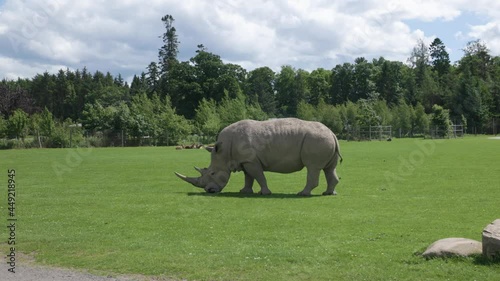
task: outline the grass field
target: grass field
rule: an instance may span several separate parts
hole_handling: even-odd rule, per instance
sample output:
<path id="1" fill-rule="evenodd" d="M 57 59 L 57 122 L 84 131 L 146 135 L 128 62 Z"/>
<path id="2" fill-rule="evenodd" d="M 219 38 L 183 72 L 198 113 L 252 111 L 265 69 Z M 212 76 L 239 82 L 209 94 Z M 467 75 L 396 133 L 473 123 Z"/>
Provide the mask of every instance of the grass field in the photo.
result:
<path id="1" fill-rule="evenodd" d="M 425 260 L 418 255 L 435 240 L 448 237 L 462 237 L 481 240 L 481 231 L 487 224 L 500 217 L 500 140 L 490 140 L 483 136 L 434 142 L 430 140 L 397 139 L 390 142 L 340 142 L 344 161 L 338 169 L 341 181 L 337 188 L 339 196 L 329 197 L 318 196 L 326 189 L 323 176 L 312 197 L 305 198 L 294 196 L 305 185 L 305 171 L 287 175 L 268 173 L 268 184 L 274 194 L 270 196 L 238 195 L 244 179 L 242 172 L 234 174 L 222 194 L 210 195 L 175 178 L 174 171 L 196 176 L 193 166 L 207 167 L 210 155 L 204 150 L 177 151 L 170 147 L 70 149 L 41 149 L 0 151 L 1 221 L 6 225 L 7 203 L 7 169 L 16 169 L 17 250 L 21 253 L 33 253 L 39 263 L 109 273 L 140 274 L 192 280 L 500 280 L 500 264 L 486 262 L 481 257 Z M 4 254 L 8 250 L 6 227 L 1 227 L 0 250 Z"/>

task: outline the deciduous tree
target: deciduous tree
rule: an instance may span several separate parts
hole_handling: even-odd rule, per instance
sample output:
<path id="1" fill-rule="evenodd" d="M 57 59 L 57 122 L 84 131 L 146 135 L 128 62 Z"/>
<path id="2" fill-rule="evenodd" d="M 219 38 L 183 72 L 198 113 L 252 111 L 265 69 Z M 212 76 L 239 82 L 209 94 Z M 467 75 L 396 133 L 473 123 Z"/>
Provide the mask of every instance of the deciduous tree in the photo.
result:
<path id="1" fill-rule="evenodd" d="M 270 116 L 274 116 L 276 112 L 276 99 L 274 91 L 275 75 L 274 71 L 267 67 L 263 67 L 252 70 L 249 74 L 245 89 L 245 92 L 251 103 L 258 103 L 261 107 L 264 112 Z"/>
<path id="2" fill-rule="evenodd" d="M 21 109 L 16 109 L 10 117 L 8 123 L 8 130 L 10 134 L 11 135 L 17 139 L 21 139 L 23 142 L 28 132 L 29 118 L 27 114 Z"/>

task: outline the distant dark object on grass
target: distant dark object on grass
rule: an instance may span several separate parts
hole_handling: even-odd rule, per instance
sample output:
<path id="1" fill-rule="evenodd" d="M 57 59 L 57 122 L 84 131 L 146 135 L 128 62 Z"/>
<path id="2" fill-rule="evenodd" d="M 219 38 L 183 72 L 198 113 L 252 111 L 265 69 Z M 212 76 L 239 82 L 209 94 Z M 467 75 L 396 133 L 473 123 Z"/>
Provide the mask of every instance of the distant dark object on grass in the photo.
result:
<path id="1" fill-rule="evenodd" d="M 202 144 L 198 144 L 194 143 L 190 145 L 184 145 L 176 146 L 175 148 L 176 150 L 191 149 L 200 149 L 204 147 Z"/>

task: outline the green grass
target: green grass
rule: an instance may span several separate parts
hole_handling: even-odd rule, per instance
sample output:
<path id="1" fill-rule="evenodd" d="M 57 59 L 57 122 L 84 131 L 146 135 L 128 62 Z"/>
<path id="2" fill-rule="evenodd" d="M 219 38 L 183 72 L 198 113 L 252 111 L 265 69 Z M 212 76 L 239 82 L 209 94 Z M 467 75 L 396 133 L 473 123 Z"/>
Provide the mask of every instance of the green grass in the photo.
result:
<path id="1" fill-rule="evenodd" d="M 435 240 L 448 237 L 463 237 L 481 240 L 481 231 L 489 223 L 500 216 L 500 141 L 477 136 L 437 142 L 427 140 L 398 139 L 391 142 L 340 142 L 344 161 L 338 170 L 342 182 L 337 186 L 338 196 L 330 197 L 317 196 L 326 189 L 323 175 L 319 187 L 312 192 L 315 196 L 304 198 L 294 196 L 305 185 L 305 171 L 287 175 L 267 173 L 271 196 L 240 196 L 237 191 L 243 186 L 243 173 L 234 174 L 222 194 L 210 195 L 175 178 L 174 171 L 196 176 L 194 165 L 204 167 L 209 164 L 209 154 L 203 150 L 176 151 L 172 148 L 104 148 L 78 151 L 67 149 L 0 150 L 1 217 L 5 225 L 7 181 L 7 169 L 17 169 L 17 248 L 19 252 L 34 254 L 38 263 L 106 272 L 160 276 L 192 280 L 490 280 L 500 279 L 500 264 L 486 262 L 480 258 L 466 258 L 425 260 L 417 255 Z M 6 241 L 8 236 L 2 226 L 0 241 Z M 8 245 L 2 242 L 0 250 L 5 253 Z M 429 152 L 422 151 L 422 144 Z"/>

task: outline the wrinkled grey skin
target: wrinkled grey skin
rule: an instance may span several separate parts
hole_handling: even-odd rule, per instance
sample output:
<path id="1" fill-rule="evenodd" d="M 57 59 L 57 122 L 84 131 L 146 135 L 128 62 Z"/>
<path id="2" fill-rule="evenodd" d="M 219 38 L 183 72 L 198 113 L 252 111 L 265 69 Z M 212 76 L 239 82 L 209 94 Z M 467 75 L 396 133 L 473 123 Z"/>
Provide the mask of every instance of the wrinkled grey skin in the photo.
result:
<path id="1" fill-rule="evenodd" d="M 327 188 L 323 195 L 336 195 L 335 188 L 339 181 L 336 171 L 337 161 L 341 158 L 338 140 L 331 130 L 324 125 L 318 122 L 305 121 L 293 118 L 284 118 L 265 121 L 243 120 L 230 125 L 222 130 L 219 135 L 215 147 L 207 149 L 211 152 L 211 162 L 209 167 L 202 169 L 196 168 L 202 175 L 196 179 L 176 173 L 178 177 L 210 193 L 216 193 L 221 192 L 228 182 L 231 172 L 243 171 L 245 175 L 245 184 L 240 193 L 253 193 L 253 184 L 256 179 L 261 188 L 259 193 L 264 195 L 271 194 L 263 171 L 283 173 L 292 173 L 307 168 L 307 181 L 305 187 L 298 195 L 309 196 L 314 188 L 318 186 L 319 178 L 321 170 L 326 174 Z"/>

